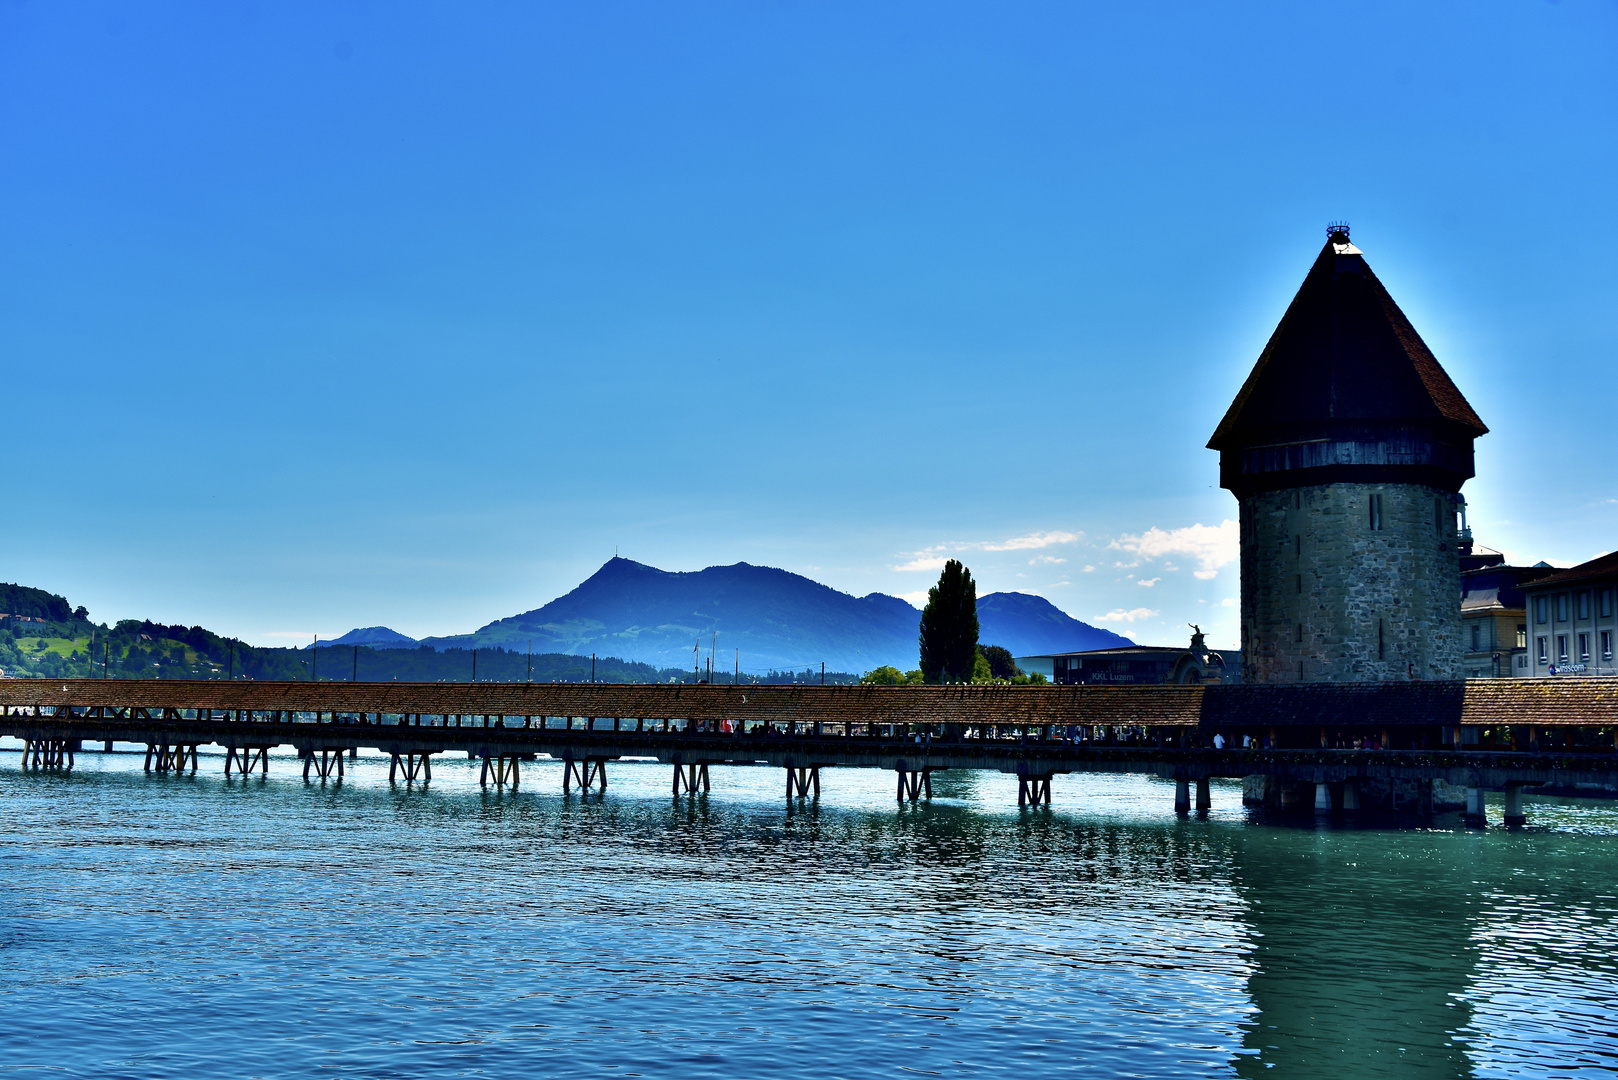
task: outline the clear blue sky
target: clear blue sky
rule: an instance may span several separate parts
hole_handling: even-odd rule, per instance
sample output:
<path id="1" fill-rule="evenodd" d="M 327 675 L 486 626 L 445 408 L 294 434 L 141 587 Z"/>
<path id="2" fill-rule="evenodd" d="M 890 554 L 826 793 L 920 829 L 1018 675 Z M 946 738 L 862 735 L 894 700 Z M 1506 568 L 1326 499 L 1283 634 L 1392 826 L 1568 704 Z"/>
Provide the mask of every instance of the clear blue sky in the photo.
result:
<path id="1" fill-rule="evenodd" d="M 741 560 L 790 568 L 854 593 L 918 594 L 944 554 L 960 554 L 988 591 L 1022 588 L 1145 642 L 1180 642 L 1188 620 L 1235 644 L 1234 505 L 1204 444 L 1337 217 L 1352 221 L 1354 239 L 1489 426 L 1467 494 L 1478 539 L 1522 559 L 1574 563 L 1618 546 L 1618 365 L 1614 365 L 1618 6 L 1606 2 L 1421 4 L 744 4 L 46 3 L 0 3 L 0 329 L 7 441 L 0 577 L 62 592 L 103 620 L 137 616 L 204 625 L 262 643 L 380 623 L 414 635 L 463 631 L 561 595 L 614 553 L 673 570 Z"/>

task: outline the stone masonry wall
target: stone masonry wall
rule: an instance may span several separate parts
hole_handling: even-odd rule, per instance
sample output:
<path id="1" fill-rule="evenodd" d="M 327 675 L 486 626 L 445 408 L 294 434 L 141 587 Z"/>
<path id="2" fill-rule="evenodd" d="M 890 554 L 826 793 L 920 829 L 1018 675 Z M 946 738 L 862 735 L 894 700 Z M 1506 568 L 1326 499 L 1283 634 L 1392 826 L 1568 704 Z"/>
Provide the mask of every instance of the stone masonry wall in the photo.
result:
<path id="1" fill-rule="evenodd" d="M 1459 560 L 1455 530 L 1456 494 L 1421 485 L 1337 483 L 1251 495 L 1241 501 L 1241 594 L 1244 679 L 1254 682 L 1366 681 L 1462 678 Z M 1371 497 L 1380 496 L 1380 528 L 1374 527 Z"/>

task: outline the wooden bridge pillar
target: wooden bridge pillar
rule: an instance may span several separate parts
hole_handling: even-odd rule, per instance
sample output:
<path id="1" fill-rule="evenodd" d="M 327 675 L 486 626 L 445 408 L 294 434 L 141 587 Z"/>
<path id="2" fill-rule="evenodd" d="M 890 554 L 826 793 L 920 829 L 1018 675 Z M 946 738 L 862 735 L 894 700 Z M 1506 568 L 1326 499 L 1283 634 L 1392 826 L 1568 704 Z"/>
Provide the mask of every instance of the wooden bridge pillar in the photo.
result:
<path id="1" fill-rule="evenodd" d="M 240 748 L 233 746 L 227 748 L 227 756 L 225 764 L 225 777 L 230 777 L 233 766 L 240 775 L 245 776 L 251 773 L 255 766 L 260 768 L 263 775 L 267 777 L 268 765 L 267 752 L 270 747 L 264 743 Z"/>
<path id="2" fill-rule="evenodd" d="M 151 773 L 165 774 L 170 772 L 179 773 L 186 770 L 188 761 L 190 773 L 194 775 L 198 766 L 197 757 L 198 743 L 172 745 L 159 743 L 148 743 L 144 763 L 144 771 Z"/>
<path id="3" fill-rule="evenodd" d="M 897 797 L 900 802 L 932 798 L 931 781 L 931 769 L 910 770 L 901 766 L 896 769 L 897 781 Z"/>
<path id="4" fill-rule="evenodd" d="M 1211 811 L 1211 794 L 1209 778 L 1199 778 L 1195 783 L 1195 812 L 1200 815 L 1205 815 Z"/>
<path id="5" fill-rule="evenodd" d="M 334 772 L 337 779 L 342 779 L 344 775 L 343 759 L 348 748 L 327 749 L 323 748 L 318 750 L 308 750 L 303 752 L 303 779 L 309 781 L 311 767 L 315 770 L 318 777 L 322 782 L 332 778 Z"/>
<path id="6" fill-rule="evenodd" d="M 564 759 L 564 794 L 568 794 L 572 782 L 576 779 L 582 793 L 587 793 L 598 784 L 601 792 L 605 792 L 607 785 L 604 760 L 587 758 L 580 761 Z"/>
<path id="7" fill-rule="evenodd" d="M 798 767 L 787 766 L 786 771 L 786 796 L 789 801 L 795 797 L 799 799 L 812 797 L 816 800 L 820 797 L 820 766 Z"/>
<path id="8" fill-rule="evenodd" d="M 1174 808 L 1177 815 L 1189 815 L 1191 806 L 1189 781 L 1185 779 L 1176 779 L 1176 791 Z"/>
<path id="9" fill-rule="evenodd" d="M 402 773 L 407 785 L 419 779 L 424 783 L 431 780 L 431 772 L 430 763 L 431 751 L 421 752 L 407 751 L 402 754 L 397 752 L 391 754 L 389 777 L 390 783 L 395 782 L 397 776 Z"/>
<path id="10" fill-rule="evenodd" d="M 672 794 L 677 797 L 684 791 L 691 794 L 697 794 L 699 790 L 704 794 L 710 791 L 709 767 L 706 763 L 683 765 L 676 763 L 673 767 L 673 781 Z M 789 771 L 789 799 L 791 780 Z"/>
<path id="11" fill-rule="evenodd" d="M 1051 801 L 1051 773 L 1037 776 L 1019 776 L 1018 807 L 1030 805 L 1049 805 Z"/>
<path id="12" fill-rule="evenodd" d="M 1486 826 L 1485 795 L 1484 789 L 1480 787 L 1468 787 L 1466 791 L 1466 807 L 1464 817 L 1464 824 L 1470 827 L 1482 827 Z"/>
<path id="13" fill-rule="evenodd" d="M 74 763 L 74 754 L 79 748 L 78 740 L 50 739 L 27 739 L 25 743 L 21 761 L 22 766 L 26 769 L 58 771 L 70 771 Z"/>
<path id="14" fill-rule="evenodd" d="M 508 785 L 515 790 L 519 783 L 521 754 L 497 754 L 483 756 L 479 784 L 486 785 L 492 774 L 496 787 Z M 601 781 L 603 789 L 605 788 L 604 768 L 601 772 Z M 581 786 L 588 788 L 588 782 L 582 782 Z"/>

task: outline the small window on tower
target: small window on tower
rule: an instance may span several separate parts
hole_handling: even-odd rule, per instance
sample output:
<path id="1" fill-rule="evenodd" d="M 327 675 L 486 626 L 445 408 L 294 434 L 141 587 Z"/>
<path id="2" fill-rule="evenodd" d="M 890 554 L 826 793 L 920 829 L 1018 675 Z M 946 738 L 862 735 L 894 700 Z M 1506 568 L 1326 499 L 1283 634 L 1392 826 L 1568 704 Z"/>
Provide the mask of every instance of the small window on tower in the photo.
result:
<path id="1" fill-rule="evenodd" d="M 1471 627 L 1471 650 L 1475 652 L 1480 650 L 1481 646 L 1481 625 L 1477 623 L 1473 623 Z"/>
<path id="2" fill-rule="evenodd" d="M 1382 496 L 1378 494 L 1371 494 L 1368 499 L 1369 517 L 1369 526 L 1372 531 L 1382 531 Z"/>
<path id="3" fill-rule="evenodd" d="M 1442 537 L 1444 533 L 1443 511 L 1442 500 L 1435 498 L 1434 505 L 1434 514 L 1435 536 Z"/>

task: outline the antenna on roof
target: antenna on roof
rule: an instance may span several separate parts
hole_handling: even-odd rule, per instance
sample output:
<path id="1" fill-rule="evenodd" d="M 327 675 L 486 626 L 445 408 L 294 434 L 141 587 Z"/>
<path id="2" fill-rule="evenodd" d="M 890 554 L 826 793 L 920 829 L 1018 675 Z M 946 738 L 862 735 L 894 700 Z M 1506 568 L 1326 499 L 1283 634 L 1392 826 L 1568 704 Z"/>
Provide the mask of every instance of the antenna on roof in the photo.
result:
<path id="1" fill-rule="evenodd" d="M 1348 238 L 1350 231 L 1350 224 L 1346 221 L 1336 221 L 1328 223 L 1327 228 L 1328 237 L 1332 237 L 1340 233 L 1345 239 Z"/>

